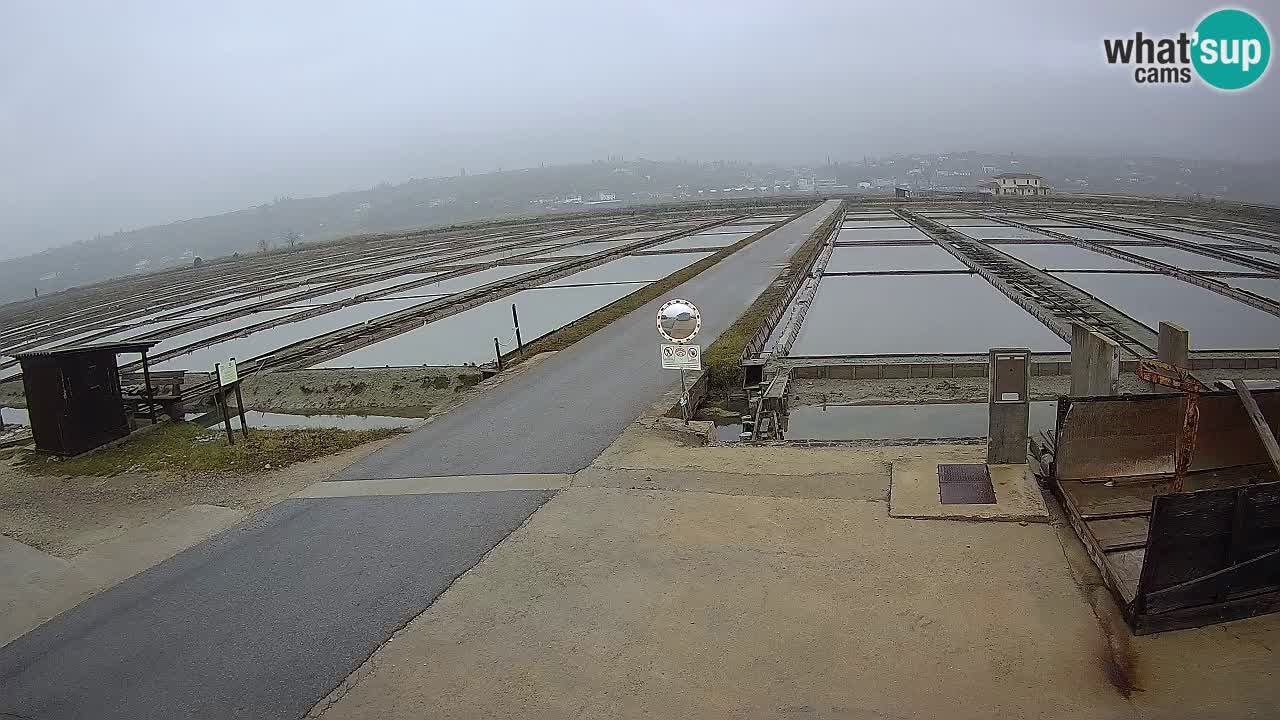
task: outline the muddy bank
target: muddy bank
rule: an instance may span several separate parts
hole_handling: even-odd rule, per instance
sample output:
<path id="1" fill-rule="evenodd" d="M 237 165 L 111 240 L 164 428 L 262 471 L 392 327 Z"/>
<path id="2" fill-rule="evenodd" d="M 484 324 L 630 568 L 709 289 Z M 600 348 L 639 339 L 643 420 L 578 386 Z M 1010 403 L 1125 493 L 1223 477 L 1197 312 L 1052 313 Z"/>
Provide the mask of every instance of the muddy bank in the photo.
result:
<path id="1" fill-rule="evenodd" d="M 326 369 L 270 372 L 247 379 L 242 387 L 246 409 L 265 411 L 300 413 L 342 412 L 349 414 L 375 414 L 425 418 L 434 410 L 481 381 L 481 373 L 473 367 L 433 367 L 424 368 Z M 203 408 L 188 408 L 193 412 Z"/>
<path id="2" fill-rule="evenodd" d="M 411 417 L 424 417 L 459 394 L 480 382 L 482 376 L 475 367 L 425 367 L 416 368 L 326 369 L 271 372 L 246 379 L 242 387 L 246 409 L 265 411 L 302 413 L 343 412 L 350 414 L 378 414 Z M 22 382 L 0 383 L 0 406 L 27 407 Z M 189 386 L 209 380 L 209 374 L 189 373 L 185 384 Z M 187 407 L 190 413 L 213 408 L 209 406 Z"/>
<path id="3" fill-rule="evenodd" d="M 988 379 L 984 377 L 968 378 L 920 378 L 871 380 L 793 379 L 788 386 L 789 403 L 794 406 L 833 404 L 906 404 L 987 402 L 988 396 Z M 1054 400 L 1061 396 L 1070 395 L 1070 376 L 1032 376 L 1030 386 L 1032 400 Z M 1239 377 L 1250 379 L 1280 379 L 1280 370 L 1265 369 L 1261 370 L 1223 370 L 1197 371 L 1196 376 L 1208 383 Z M 1119 394 L 1165 393 L 1173 390 L 1148 384 L 1132 373 L 1121 373 L 1119 380 Z"/>
<path id="4" fill-rule="evenodd" d="M 21 380 L 0 383 L 0 406 L 7 407 L 26 407 L 26 404 L 23 384 Z"/>

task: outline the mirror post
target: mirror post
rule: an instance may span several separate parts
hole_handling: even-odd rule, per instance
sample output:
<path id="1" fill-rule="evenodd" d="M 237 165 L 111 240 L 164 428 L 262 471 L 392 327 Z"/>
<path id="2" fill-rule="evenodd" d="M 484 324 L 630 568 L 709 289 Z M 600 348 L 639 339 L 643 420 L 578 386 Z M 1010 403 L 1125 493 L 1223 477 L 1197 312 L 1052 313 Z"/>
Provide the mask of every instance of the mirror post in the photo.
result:
<path id="1" fill-rule="evenodd" d="M 685 375 L 685 370 L 679 370 L 681 382 L 681 395 L 680 402 L 683 420 L 685 425 L 689 425 L 689 406 Z"/>

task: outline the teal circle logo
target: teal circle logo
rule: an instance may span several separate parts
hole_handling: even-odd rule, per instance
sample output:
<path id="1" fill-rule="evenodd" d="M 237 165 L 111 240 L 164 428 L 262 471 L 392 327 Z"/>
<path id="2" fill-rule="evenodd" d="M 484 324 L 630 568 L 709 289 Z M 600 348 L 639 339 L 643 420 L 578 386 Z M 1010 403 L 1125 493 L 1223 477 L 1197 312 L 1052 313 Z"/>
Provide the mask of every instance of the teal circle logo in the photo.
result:
<path id="1" fill-rule="evenodd" d="M 1246 88 L 1258 80 L 1265 73 L 1270 57 L 1270 40 L 1265 25 L 1250 13 L 1236 9 L 1222 9 L 1209 14 L 1197 26 L 1192 61 L 1199 75 L 1210 86 L 1223 90 L 1236 90 Z"/>

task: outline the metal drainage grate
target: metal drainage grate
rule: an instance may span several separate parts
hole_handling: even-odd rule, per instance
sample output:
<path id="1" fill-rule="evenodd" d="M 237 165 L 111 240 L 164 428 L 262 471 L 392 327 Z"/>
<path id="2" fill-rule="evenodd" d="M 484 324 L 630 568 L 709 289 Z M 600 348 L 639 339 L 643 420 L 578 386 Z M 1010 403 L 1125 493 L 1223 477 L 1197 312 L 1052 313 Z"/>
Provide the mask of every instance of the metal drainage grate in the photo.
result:
<path id="1" fill-rule="evenodd" d="M 941 504 L 994 504 L 996 500 L 987 464 L 940 464 L 938 468 L 938 478 Z"/>

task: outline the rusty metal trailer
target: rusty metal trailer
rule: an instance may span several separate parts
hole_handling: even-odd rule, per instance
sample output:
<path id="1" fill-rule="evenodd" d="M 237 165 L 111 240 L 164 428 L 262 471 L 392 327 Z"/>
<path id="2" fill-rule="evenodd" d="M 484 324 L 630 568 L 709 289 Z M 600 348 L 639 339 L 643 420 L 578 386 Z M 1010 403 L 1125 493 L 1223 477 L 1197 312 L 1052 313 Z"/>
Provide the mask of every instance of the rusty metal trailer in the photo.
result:
<path id="1" fill-rule="evenodd" d="M 1181 487 L 1175 477 L 1185 425 L 1187 394 L 1061 398 L 1050 466 L 1051 486 L 1134 632 L 1143 634 L 1204 625 L 1280 610 L 1280 482 L 1263 438 L 1269 434 L 1256 424 L 1240 392 L 1199 392 L 1199 432 L 1192 438 Z M 1252 393 L 1261 420 L 1273 432 L 1280 427 L 1280 389 Z"/>

